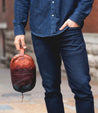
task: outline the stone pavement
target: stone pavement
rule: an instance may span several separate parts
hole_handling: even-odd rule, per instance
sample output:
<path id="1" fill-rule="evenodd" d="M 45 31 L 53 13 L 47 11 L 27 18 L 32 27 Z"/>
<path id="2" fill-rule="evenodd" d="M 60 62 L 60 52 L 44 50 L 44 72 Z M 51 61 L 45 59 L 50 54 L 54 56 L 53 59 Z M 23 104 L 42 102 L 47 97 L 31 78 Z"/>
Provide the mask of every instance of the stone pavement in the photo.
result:
<path id="1" fill-rule="evenodd" d="M 47 113 L 46 108 L 44 101 L 44 90 L 41 85 L 41 77 L 40 77 L 38 72 L 37 74 L 37 80 L 35 88 L 31 91 L 26 93 L 24 93 L 24 99 L 22 103 L 21 100 L 21 93 L 16 92 L 13 88 L 11 83 L 10 74 L 10 70 L 5 68 L 4 70 L 4 68 L 0 68 L 0 113 Z M 63 96 L 64 105 L 65 111 L 67 113 L 76 113 L 75 108 L 75 103 L 73 97 L 74 96 L 71 92 L 70 88 L 69 88 L 67 80 L 65 76 L 63 75 L 65 74 L 63 71 L 62 76 L 62 81 L 61 88 Z M 96 112 L 94 113 L 98 113 L 98 83 L 97 83 L 92 80 L 91 82 L 92 90 L 94 95 L 95 105 L 95 110 Z"/>

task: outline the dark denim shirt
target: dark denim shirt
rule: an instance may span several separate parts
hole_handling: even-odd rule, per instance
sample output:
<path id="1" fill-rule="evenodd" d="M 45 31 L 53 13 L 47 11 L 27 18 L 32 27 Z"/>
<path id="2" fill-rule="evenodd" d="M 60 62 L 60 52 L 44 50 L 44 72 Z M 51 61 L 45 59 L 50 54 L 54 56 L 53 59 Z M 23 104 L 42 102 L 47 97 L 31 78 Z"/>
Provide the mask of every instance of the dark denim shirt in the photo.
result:
<path id="1" fill-rule="evenodd" d="M 64 28 L 64 29 L 60 31 L 59 29 L 67 19 L 71 19 L 72 20 L 82 27 L 83 27 L 84 20 L 90 12 L 92 7 L 93 1 L 94 0 L 15 0 L 14 9 L 14 11 L 15 17 L 13 21 L 14 25 L 14 31 L 15 35 L 25 34 L 25 28 L 28 18 L 29 12 L 30 10 L 30 28 L 32 33 L 37 36 L 44 37 L 49 37 L 57 35 L 61 33 L 67 29 L 68 27 L 68 26 Z"/>

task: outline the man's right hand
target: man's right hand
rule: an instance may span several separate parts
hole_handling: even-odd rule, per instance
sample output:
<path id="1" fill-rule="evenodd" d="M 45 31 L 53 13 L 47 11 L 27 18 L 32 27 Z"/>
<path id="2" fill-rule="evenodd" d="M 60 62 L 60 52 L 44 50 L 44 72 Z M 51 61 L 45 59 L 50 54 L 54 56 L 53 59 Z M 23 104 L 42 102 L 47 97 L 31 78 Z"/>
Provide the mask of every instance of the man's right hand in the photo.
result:
<path id="1" fill-rule="evenodd" d="M 15 38 L 14 43 L 17 50 L 19 51 L 21 46 L 22 46 L 22 48 L 26 49 L 27 48 L 25 44 L 25 35 L 17 35 Z"/>

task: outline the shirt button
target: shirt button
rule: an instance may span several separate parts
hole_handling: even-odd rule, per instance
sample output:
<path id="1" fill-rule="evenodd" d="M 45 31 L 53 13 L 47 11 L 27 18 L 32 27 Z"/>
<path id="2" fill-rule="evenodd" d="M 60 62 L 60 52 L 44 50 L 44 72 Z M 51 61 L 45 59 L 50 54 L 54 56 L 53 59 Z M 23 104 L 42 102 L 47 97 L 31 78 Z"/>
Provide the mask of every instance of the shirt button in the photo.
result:
<path id="1" fill-rule="evenodd" d="M 54 4 L 54 1 L 51 2 Z"/>
<path id="2" fill-rule="evenodd" d="M 52 18 L 54 15 L 55 14 L 52 14 Z"/>

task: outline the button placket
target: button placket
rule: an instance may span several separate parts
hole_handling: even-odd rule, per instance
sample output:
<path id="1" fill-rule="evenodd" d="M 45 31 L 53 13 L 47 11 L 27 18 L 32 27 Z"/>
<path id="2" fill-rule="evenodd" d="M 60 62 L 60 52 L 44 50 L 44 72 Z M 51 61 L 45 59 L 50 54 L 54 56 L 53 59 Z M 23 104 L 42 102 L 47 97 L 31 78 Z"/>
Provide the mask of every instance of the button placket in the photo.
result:
<path id="1" fill-rule="evenodd" d="M 52 17 L 54 17 L 54 0 L 53 0 L 51 6 L 52 13 Z"/>
<path id="2" fill-rule="evenodd" d="M 51 0 L 51 33 L 55 33 L 55 26 L 54 28 L 55 24 L 55 9 L 54 2 L 55 4 L 54 0 Z"/>

